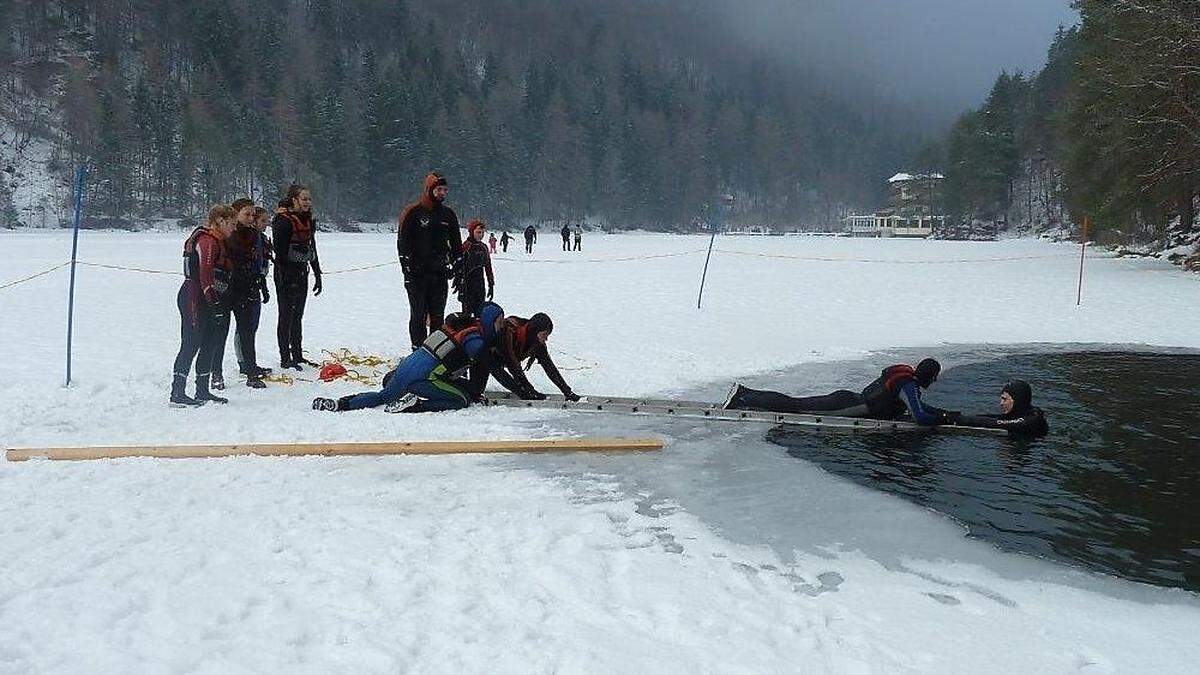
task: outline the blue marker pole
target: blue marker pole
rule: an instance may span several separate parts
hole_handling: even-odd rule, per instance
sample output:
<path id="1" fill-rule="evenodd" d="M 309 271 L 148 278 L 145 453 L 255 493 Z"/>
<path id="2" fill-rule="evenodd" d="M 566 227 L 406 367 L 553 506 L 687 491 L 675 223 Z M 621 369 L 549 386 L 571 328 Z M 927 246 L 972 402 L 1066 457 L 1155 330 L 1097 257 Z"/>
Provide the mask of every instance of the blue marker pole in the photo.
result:
<path id="1" fill-rule="evenodd" d="M 86 167 L 80 166 L 76 173 L 73 237 L 70 273 L 67 334 L 66 355 L 66 371 L 65 386 L 69 386 L 71 382 L 71 368 L 73 325 L 73 314 L 77 253 L 78 242 L 81 217 L 84 180 L 87 172 Z"/>

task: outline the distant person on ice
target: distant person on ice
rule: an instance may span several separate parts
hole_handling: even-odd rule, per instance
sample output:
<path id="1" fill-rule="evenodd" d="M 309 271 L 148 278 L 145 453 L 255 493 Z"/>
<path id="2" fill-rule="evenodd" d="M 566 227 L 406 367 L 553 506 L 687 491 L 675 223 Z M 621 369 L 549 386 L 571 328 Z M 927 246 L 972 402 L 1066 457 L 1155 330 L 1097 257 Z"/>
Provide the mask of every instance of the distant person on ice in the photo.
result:
<path id="1" fill-rule="evenodd" d="M 490 254 L 495 254 L 497 251 L 497 239 L 494 232 L 489 234 L 488 242 L 489 250 Z"/>
<path id="2" fill-rule="evenodd" d="M 184 406 L 197 406 L 209 401 L 227 403 L 227 399 L 212 394 L 209 389 L 212 364 L 217 339 L 224 334 L 220 330 L 221 322 L 228 322 L 227 295 L 230 289 L 230 262 L 225 249 L 224 241 L 234 229 L 234 212 L 228 205 L 218 204 L 210 209 L 205 225 L 194 230 L 188 237 L 183 246 L 184 278 L 177 295 L 177 304 L 181 318 L 181 343 L 174 362 L 170 404 Z M 194 359 L 196 392 L 194 398 L 186 395 L 186 381 Z"/>
<path id="3" fill-rule="evenodd" d="M 570 251 L 570 243 L 571 229 L 569 224 L 564 223 L 564 224 L 560 232 L 562 240 L 562 251 Z"/>
<path id="4" fill-rule="evenodd" d="M 432 412 L 465 408 L 481 397 L 487 382 L 488 370 L 486 363 L 489 348 L 494 341 L 504 321 L 503 309 L 495 303 L 487 302 L 480 309 L 480 319 L 456 313 L 448 317 L 445 324 L 431 333 L 419 348 L 403 359 L 395 369 L 383 377 L 383 390 L 342 397 L 338 399 L 316 398 L 312 404 L 313 410 L 346 411 L 385 406 L 388 412 Z M 469 370 L 471 375 L 466 381 L 461 377 Z"/>
<path id="5" fill-rule="evenodd" d="M 278 312 L 277 337 L 282 368 L 301 370 L 301 363 L 318 368 L 318 364 L 304 358 L 302 344 L 302 323 L 308 292 L 308 275 L 310 266 L 314 277 L 313 296 L 319 296 L 323 290 L 321 269 L 315 240 L 316 222 L 312 214 L 312 204 L 309 188 L 299 184 L 291 184 L 277 209 L 272 224 L 275 267 L 274 274 Z"/>
<path id="6" fill-rule="evenodd" d="M 231 311 L 236 322 L 235 347 L 240 372 L 247 377 L 247 386 L 254 388 L 265 388 L 261 377 L 271 371 L 257 365 L 256 348 L 256 334 L 259 324 L 262 304 L 269 299 L 265 278 L 268 269 L 267 238 L 256 224 L 256 208 L 253 201 L 246 197 L 234 201 L 231 206 L 236 214 L 237 227 L 226 240 L 227 248 L 232 267 Z M 222 369 L 221 365 L 224 349 L 222 344 L 214 360 L 213 375 L 214 381 Z"/>
<path id="7" fill-rule="evenodd" d="M 492 375 L 504 388 L 525 400 L 545 400 L 547 396 L 536 390 L 524 373 L 536 359 L 549 378 L 559 389 L 566 400 L 577 402 L 580 398 L 565 381 L 550 356 L 547 344 L 554 326 L 549 316 L 544 313 L 537 313 L 528 319 L 514 316 L 506 318 L 492 350 L 489 366 Z M 526 360 L 530 362 L 523 368 L 521 362 Z"/>
<path id="8" fill-rule="evenodd" d="M 574 227 L 573 232 L 574 244 L 573 251 L 581 251 L 582 229 L 581 225 L 577 223 Z"/>
<path id="9" fill-rule="evenodd" d="M 500 239 L 500 243 L 502 248 L 502 252 L 507 252 L 508 245 L 512 238 L 506 230 L 504 230 Z"/>
<path id="10" fill-rule="evenodd" d="M 1003 429 L 1009 432 L 1010 436 L 1025 437 L 1039 437 L 1048 434 L 1048 425 L 1042 410 L 1032 405 L 1032 387 L 1024 380 L 1012 380 L 1003 386 L 1000 397 L 1001 415 L 963 415 L 955 423 L 965 426 Z"/>
<path id="11" fill-rule="evenodd" d="M 422 195 L 417 201 L 407 206 L 400 216 L 397 235 L 397 250 L 410 310 L 408 326 L 411 345 L 414 350 L 421 346 L 431 330 L 435 330 L 444 323 L 445 308 L 449 293 L 448 284 L 463 247 L 457 214 L 444 204 L 448 191 L 448 182 L 437 173 L 429 173 L 424 179 Z"/>
<path id="12" fill-rule="evenodd" d="M 732 387 L 724 405 L 725 409 L 752 410 L 787 413 L 812 414 L 890 420 L 898 419 L 906 413 L 918 424 L 928 426 L 954 423 L 961 413 L 942 410 L 924 403 L 921 398 L 922 390 L 927 389 L 936 381 L 940 371 L 940 365 L 935 359 L 928 358 L 921 361 L 916 368 L 906 364 L 894 365 L 884 369 L 881 375 L 860 392 L 841 390 L 825 395 L 799 398 L 772 391 L 755 390 L 736 383 Z"/>
<path id="13" fill-rule="evenodd" d="M 527 254 L 531 254 L 533 251 L 533 246 L 537 238 L 537 229 L 531 224 L 525 228 L 524 233 L 525 249 Z"/>
<path id="14" fill-rule="evenodd" d="M 462 254 L 453 285 L 458 292 L 458 296 L 464 313 L 476 315 L 484 301 L 492 299 L 494 290 L 494 279 L 489 250 L 482 240 L 486 227 L 482 221 L 475 219 L 467 224 L 468 237 L 462 246 Z"/>

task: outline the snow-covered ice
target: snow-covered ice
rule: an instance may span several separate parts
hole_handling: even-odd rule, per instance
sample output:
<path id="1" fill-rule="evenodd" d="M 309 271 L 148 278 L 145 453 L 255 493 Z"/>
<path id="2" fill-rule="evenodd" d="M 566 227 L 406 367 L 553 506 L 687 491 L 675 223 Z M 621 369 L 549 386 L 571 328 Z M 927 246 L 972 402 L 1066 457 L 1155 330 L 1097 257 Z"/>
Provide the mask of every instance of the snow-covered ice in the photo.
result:
<path id="1" fill-rule="evenodd" d="M 563 413 L 485 408 L 437 415 L 321 414 L 307 410 L 311 397 L 355 392 L 357 385 L 304 383 L 260 391 L 231 386 L 231 405 L 183 412 L 164 405 L 178 333 L 177 277 L 83 266 L 79 271 L 73 387 L 61 388 L 67 277 L 65 269 L 0 292 L 0 340 L 8 361 L 0 385 L 0 443 L 9 445 L 502 438 L 595 432 L 664 435 L 668 447 L 658 455 L 151 460 L 0 463 L 0 672 L 646 671 L 651 672 L 1194 672 L 1200 665 L 1200 600 L 1186 592 L 1151 588 L 1001 552 L 964 536 L 953 522 L 894 497 L 850 484 L 761 442 L 761 430 L 576 418 Z M 578 392 L 613 394 L 720 393 L 731 380 L 801 363 L 861 358 L 882 349 L 939 350 L 950 344 L 1078 342 L 1200 347 L 1195 320 L 1200 279 L 1158 260 L 1088 258 L 1083 307 L 1075 307 L 1078 247 L 1033 241 L 975 242 L 719 237 L 701 311 L 694 307 L 706 238 L 657 235 L 589 236 L 582 254 L 563 253 L 547 235 L 530 261 L 516 246 L 497 261 L 497 300 L 514 314 L 548 311 L 557 323 L 551 345 Z M 306 346 L 393 356 L 406 348 L 406 303 L 397 270 L 389 267 L 327 276 L 324 295 L 308 300 Z M 183 235 L 85 232 L 79 254 L 87 262 L 174 271 Z M 70 254 L 67 232 L 0 233 L 0 284 L 58 264 Z M 322 264 L 331 272 L 392 260 L 391 235 L 323 235 Z M 734 474 L 779 497 L 760 521 L 740 512 L 723 479 Z M 258 341 L 262 364 L 275 365 L 273 304 L 266 307 Z"/>

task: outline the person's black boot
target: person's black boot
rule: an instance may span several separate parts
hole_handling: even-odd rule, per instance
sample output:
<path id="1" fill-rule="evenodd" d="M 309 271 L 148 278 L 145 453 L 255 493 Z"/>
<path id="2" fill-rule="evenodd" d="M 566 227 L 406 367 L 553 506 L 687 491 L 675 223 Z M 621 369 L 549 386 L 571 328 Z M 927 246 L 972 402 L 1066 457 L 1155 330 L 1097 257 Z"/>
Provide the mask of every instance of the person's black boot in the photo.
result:
<path id="1" fill-rule="evenodd" d="M 301 364 L 310 366 L 316 368 L 321 368 L 320 364 L 314 362 L 303 357 L 303 352 L 299 352 L 301 354 L 296 356 L 295 361 L 296 364 Z"/>
<path id="2" fill-rule="evenodd" d="M 318 397 L 312 400 L 312 409 L 318 411 L 326 411 L 333 412 L 339 410 L 339 401 L 329 398 Z"/>
<path id="3" fill-rule="evenodd" d="M 272 373 L 273 372 L 271 368 L 254 365 L 251 368 L 254 374 L 261 378 Z"/>
<path id="4" fill-rule="evenodd" d="M 202 405 L 203 402 L 196 400 L 186 395 L 186 376 L 175 375 L 173 379 L 170 397 L 170 404 L 177 407 L 194 407 Z"/>
<path id="5" fill-rule="evenodd" d="M 217 396 L 212 394 L 209 389 L 209 375 L 198 375 L 196 379 L 196 389 L 195 400 L 203 402 L 208 401 L 224 404 L 228 403 L 228 399 L 223 397 Z"/>
<path id="6" fill-rule="evenodd" d="M 211 373 L 210 388 L 213 390 L 220 391 L 225 389 L 226 387 L 225 381 L 222 373 Z"/>
<path id="7" fill-rule="evenodd" d="M 247 376 L 246 385 L 250 388 L 261 389 L 267 387 L 266 383 L 262 380 L 261 376 L 252 374 Z"/>

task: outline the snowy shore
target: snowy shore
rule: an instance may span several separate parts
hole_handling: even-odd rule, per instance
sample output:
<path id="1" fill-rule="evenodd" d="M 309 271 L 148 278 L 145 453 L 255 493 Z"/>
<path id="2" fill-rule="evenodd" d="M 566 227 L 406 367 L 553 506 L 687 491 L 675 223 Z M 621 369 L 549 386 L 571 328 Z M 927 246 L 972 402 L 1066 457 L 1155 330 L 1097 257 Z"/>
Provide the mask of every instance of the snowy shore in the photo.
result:
<path id="1" fill-rule="evenodd" d="M 667 672 L 1188 672 L 1200 667 L 1200 601 L 1195 596 L 1064 571 L 1079 583 L 1056 583 L 1052 565 L 990 550 L 942 517 L 790 461 L 797 512 L 852 510 L 882 529 L 914 533 L 921 546 L 898 544 L 899 567 L 856 545 L 863 533 L 815 531 L 809 545 L 793 552 L 744 543 L 662 495 L 645 497 L 612 476 L 645 467 L 700 481 L 710 468 L 687 461 L 698 454 L 737 466 L 736 447 L 771 458 L 758 433 L 671 430 L 661 457 L 567 458 L 558 463 L 523 457 L 264 459 L 0 464 L 0 672 L 162 672 L 166 671 Z M 557 321 L 551 349 L 579 393 L 662 394 L 701 390 L 716 398 L 731 380 L 800 363 L 858 358 L 881 349 L 919 350 L 948 344 L 1081 342 L 1199 347 L 1200 280 L 1160 260 L 1097 258 L 1087 260 L 1083 307 L 1075 307 L 1078 248 L 1025 240 L 988 243 L 745 237 L 719 237 L 701 311 L 694 304 L 707 238 L 657 235 L 585 237 L 583 254 L 568 254 L 547 234 L 532 257 L 513 247 L 496 261 L 497 300 L 514 314 L 548 311 Z M 376 412 L 323 416 L 306 409 L 312 396 L 351 393 L 357 385 L 305 383 L 258 392 L 234 385 L 229 407 L 182 411 L 165 407 L 171 360 L 178 343 L 177 275 L 85 267 L 79 274 L 74 387 L 61 388 L 67 274 L 64 269 L 0 292 L 0 340 L 10 361 L 0 385 L 0 443 L 7 445 L 494 438 L 579 433 L 580 424 L 565 414 L 489 409 L 419 417 Z M 305 346 L 393 356 L 405 349 L 407 309 L 397 269 L 389 267 L 327 275 L 323 296 L 309 299 Z M 84 261 L 152 270 L 178 270 L 181 234 L 84 233 L 79 255 Z M 66 232 L 0 233 L 0 284 L 54 266 L 70 256 Z M 391 235 L 324 235 L 322 263 L 330 272 L 389 262 L 395 255 Z M 266 306 L 258 343 L 263 365 L 275 365 L 273 304 Z M 225 372 L 237 370 L 229 346 Z"/>

